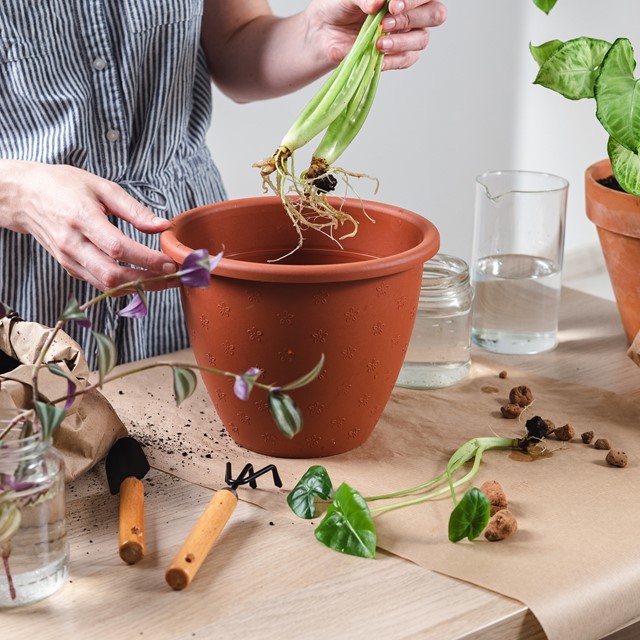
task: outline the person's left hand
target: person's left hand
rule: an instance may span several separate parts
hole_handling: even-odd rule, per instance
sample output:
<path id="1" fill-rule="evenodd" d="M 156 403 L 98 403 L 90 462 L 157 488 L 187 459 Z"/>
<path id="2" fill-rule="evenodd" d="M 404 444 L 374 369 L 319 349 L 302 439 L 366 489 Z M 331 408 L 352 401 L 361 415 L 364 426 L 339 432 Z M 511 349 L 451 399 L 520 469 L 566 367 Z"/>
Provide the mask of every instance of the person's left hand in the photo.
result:
<path id="1" fill-rule="evenodd" d="M 389 0 L 389 13 L 382 22 L 383 34 L 377 44 L 378 48 L 385 53 L 383 70 L 406 68 L 415 63 L 429 42 L 429 28 L 441 25 L 446 19 L 446 8 L 437 0 Z M 327 43 L 330 56 L 336 64 L 347 54 L 363 21 L 363 13 L 370 14 L 375 13 L 383 6 L 384 0 L 322 0 L 316 6 Z"/>

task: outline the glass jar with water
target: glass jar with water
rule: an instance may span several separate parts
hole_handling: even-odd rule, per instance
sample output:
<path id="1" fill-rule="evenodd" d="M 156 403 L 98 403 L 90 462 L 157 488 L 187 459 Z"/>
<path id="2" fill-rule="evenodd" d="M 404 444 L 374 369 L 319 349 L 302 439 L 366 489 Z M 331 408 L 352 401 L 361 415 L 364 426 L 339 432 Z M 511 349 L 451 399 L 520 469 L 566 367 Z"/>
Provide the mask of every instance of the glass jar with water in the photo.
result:
<path id="1" fill-rule="evenodd" d="M 560 296 L 568 183 L 564 178 L 547 173 L 517 170 L 487 172 L 477 177 L 471 275 L 475 296 L 472 324 L 472 343 L 490 351 L 506 354 L 537 354 L 556 347 Z"/>
<path id="2" fill-rule="evenodd" d="M 64 468 L 62 457 L 49 441 L 41 439 L 40 435 L 29 435 L 28 423 L 8 429 L 18 413 L 13 410 L 0 410 L 0 550 L 2 554 L 2 566 L 0 570 L 0 609 L 24 605 L 49 597 L 62 586 L 68 574 L 69 552 L 66 538 Z"/>
<path id="3" fill-rule="evenodd" d="M 444 254 L 438 254 L 424 264 L 421 289 L 414 327 L 403 365 L 396 384 L 401 387 L 419 389 L 429 389 L 449 386 L 461 380 L 468 374 L 471 365 L 470 350 L 471 312 L 473 293 L 470 283 L 468 265 L 463 259 Z"/>

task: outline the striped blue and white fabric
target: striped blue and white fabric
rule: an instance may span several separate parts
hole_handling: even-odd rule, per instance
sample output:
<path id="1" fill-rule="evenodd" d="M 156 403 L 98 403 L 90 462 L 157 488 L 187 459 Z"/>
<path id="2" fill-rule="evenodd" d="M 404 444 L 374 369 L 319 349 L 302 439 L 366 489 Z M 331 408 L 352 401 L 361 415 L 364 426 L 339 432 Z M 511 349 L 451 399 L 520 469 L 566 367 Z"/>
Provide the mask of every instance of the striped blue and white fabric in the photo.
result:
<path id="1" fill-rule="evenodd" d="M 226 197 L 219 175 L 204 142 L 211 115 L 211 92 L 204 54 L 199 44 L 203 0 L 0 0 L 0 157 L 49 163 L 70 164 L 116 182 L 160 216 L 169 217 L 187 209 Z M 89 284 L 71 278 L 31 236 L 0 229 L 0 297 L 24 318 L 52 326 L 72 294 L 82 303 L 97 293 Z M 114 338 L 121 362 L 146 358 L 189 346 L 177 289 L 149 294 L 149 315 L 143 320 L 121 318 L 115 313 L 127 303 L 127 298 L 111 299 L 92 309 L 90 315 L 94 328 Z M 69 326 L 69 332 L 83 347 L 91 366 L 96 367 L 95 349 L 87 331 Z M 143 234 L 112 216 L 113 223 L 137 241 L 158 249 L 159 236 Z"/>

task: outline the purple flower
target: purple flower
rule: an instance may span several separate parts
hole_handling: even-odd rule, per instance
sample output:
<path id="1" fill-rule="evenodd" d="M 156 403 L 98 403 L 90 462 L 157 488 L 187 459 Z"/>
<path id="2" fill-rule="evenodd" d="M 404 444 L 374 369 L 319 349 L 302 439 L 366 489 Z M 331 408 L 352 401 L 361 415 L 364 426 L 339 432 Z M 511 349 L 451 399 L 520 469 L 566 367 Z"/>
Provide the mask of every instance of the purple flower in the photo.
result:
<path id="1" fill-rule="evenodd" d="M 241 376 L 237 375 L 235 378 L 234 387 L 233 389 L 235 396 L 244 401 L 248 400 L 249 392 L 249 385 L 247 381 Z"/>
<path id="2" fill-rule="evenodd" d="M 124 317 L 140 319 L 146 316 L 148 311 L 148 308 L 145 296 L 141 291 L 139 291 L 133 294 L 131 302 L 117 313 L 119 316 Z"/>
<path id="3" fill-rule="evenodd" d="M 181 270 L 174 275 L 180 277 L 180 281 L 184 286 L 200 288 L 205 288 L 209 286 L 210 278 L 210 274 L 218 264 L 224 252 L 218 253 L 214 258 L 210 257 L 207 249 L 198 249 L 189 254 L 184 262 Z"/>
<path id="4" fill-rule="evenodd" d="M 234 393 L 240 400 L 247 400 L 255 382 L 262 372 L 258 367 L 252 367 L 243 374 L 235 376 L 234 387 Z"/>

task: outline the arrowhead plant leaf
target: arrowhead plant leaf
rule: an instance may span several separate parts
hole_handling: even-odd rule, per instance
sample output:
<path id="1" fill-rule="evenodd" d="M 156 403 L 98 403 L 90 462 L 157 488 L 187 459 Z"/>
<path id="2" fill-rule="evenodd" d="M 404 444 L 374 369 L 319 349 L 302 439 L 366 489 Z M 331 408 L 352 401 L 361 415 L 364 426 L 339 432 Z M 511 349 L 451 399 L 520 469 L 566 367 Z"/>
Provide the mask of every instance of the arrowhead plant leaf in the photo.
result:
<path id="1" fill-rule="evenodd" d="M 622 38 L 615 41 L 603 60 L 600 72 L 595 83 L 595 95 L 597 106 L 596 114 L 606 131 L 620 144 L 635 154 L 640 146 L 640 106 L 639 81 L 634 78 L 635 62 L 633 48 L 627 39 Z"/>
<path id="2" fill-rule="evenodd" d="M 544 62 L 541 66 L 534 82 L 559 93 L 569 99 L 575 100 L 594 97 L 594 84 L 604 57 L 612 45 L 605 41 L 592 38 L 581 37 L 567 42 L 557 48 Z M 547 43 L 540 47 L 551 46 Z"/>
<path id="3" fill-rule="evenodd" d="M 535 61 L 541 66 L 564 44 L 562 40 L 552 40 L 537 46 L 529 44 L 529 49 Z"/>
<path id="4" fill-rule="evenodd" d="M 486 527 L 490 517 L 491 506 L 488 498 L 479 488 L 472 487 L 465 494 L 450 515 L 448 531 L 449 540 L 453 542 L 457 542 L 465 538 L 473 540 L 479 536 Z"/>
<path id="5" fill-rule="evenodd" d="M 633 195 L 640 196 L 640 156 L 620 144 L 611 136 L 608 142 L 608 153 L 615 178 L 624 191 Z"/>
<path id="6" fill-rule="evenodd" d="M 301 518 L 306 519 L 317 517 L 318 513 L 316 505 L 316 497 L 325 500 L 330 500 L 333 495 L 333 490 L 331 481 L 327 471 L 323 466 L 317 465 L 312 465 L 300 479 L 294 488 L 287 496 L 287 502 L 292 511 Z"/>
<path id="7" fill-rule="evenodd" d="M 333 503 L 329 507 L 325 516 L 315 531 L 315 537 L 325 545 L 337 551 L 351 555 L 368 558 L 374 558 L 376 551 L 376 532 L 370 510 L 364 498 L 355 490 L 345 483 L 342 483 L 336 492 Z"/>

